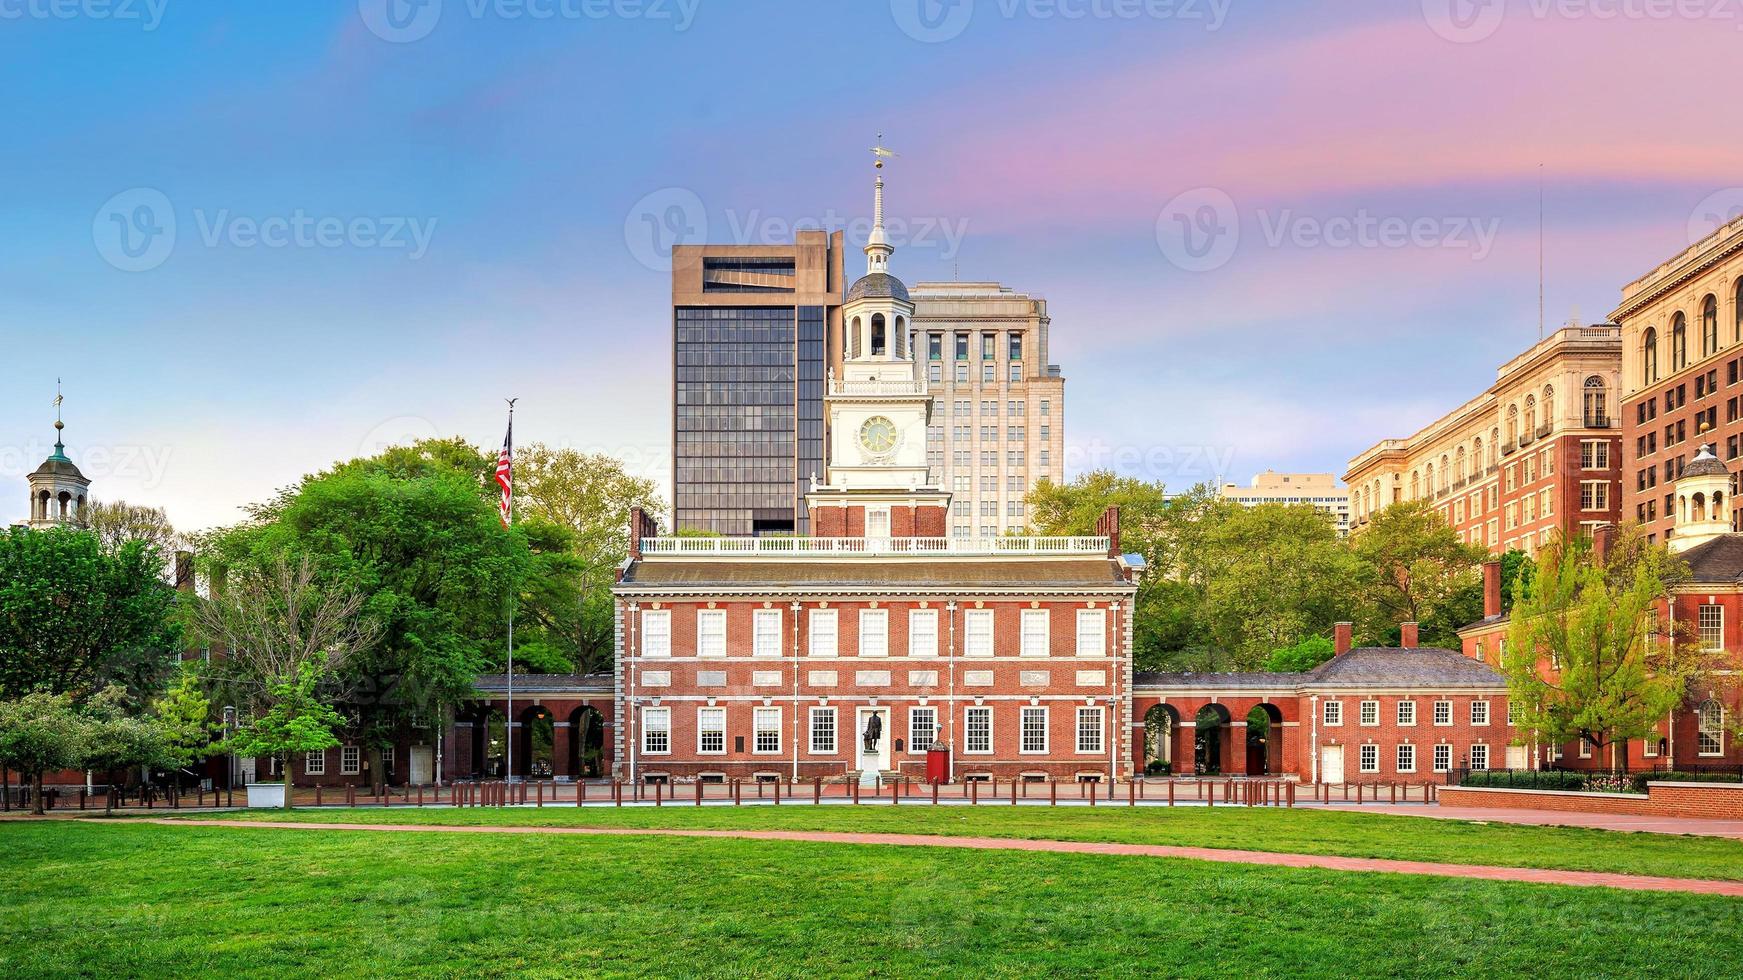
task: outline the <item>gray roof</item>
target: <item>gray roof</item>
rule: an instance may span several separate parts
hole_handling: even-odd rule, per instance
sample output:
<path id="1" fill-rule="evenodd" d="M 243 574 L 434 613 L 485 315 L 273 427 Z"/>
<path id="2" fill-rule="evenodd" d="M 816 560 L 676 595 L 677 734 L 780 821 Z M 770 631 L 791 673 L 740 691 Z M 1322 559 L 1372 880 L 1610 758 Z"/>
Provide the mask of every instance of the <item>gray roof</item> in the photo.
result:
<path id="1" fill-rule="evenodd" d="M 1247 672 L 1237 673 L 1205 673 L 1187 672 L 1139 673 L 1134 675 L 1135 688 L 1176 688 L 1238 691 L 1287 689 L 1295 691 L 1409 689 L 1426 691 L 1475 688 L 1504 688 L 1505 680 L 1488 665 L 1456 651 L 1439 648 L 1408 649 L 1371 647 L 1354 649 L 1304 673 Z"/>
<path id="2" fill-rule="evenodd" d="M 1683 552 L 1681 557 L 1687 562 L 1693 582 L 1734 583 L 1743 580 L 1743 534 L 1723 534 Z"/>
<path id="3" fill-rule="evenodd" d="M 906 301 L 910 300 L 909 294 L 904 284 L 897 278 L 886 273 L 869 273 L 853 283 L 846 295 L 844 302 L 850 302 L 862 298 L 894 298 Z"/>
<path id="4" fill-rule="evenodd" d="M 46 476 L 68 477 L 80 481 L 85 481 L 86 479 L 76 465 L 66 458 L 57 454 L 48 458 L 30 475 L 32 478 Z"/>
<path id="5" fill-rule="evenodd" d="M 1719 475 L 1728 475 L 1728 470 L 1723 462 L 1709 454 L 1699 454 L 1686 466 L 1679 478 Z"/>
<path id="6" fill-rule="evenodd" d="M 1094 555 L 1052 558 L 948 560 L 727 560 L 717 561 L 641 559 L 631 563 L 617 587 L 620 592 L 658 592 L 663 590 L 716 591 L 822 592 L 864 589 L 934 589 L 956 591 L 1075 589 L 1130 590 L 1115 560 Z"/>
<path id="7" fill-rule="evenodd" d="M 613 690 L 614 676 L 610 673 L 580 674 L 524 674 L 517 671 L 514 677 L 514 690 L 517 695 L 524 694 L 530 696 L 569 693 L 609 693 Z M 481 674 L 475 678 L 474 687 L 481 694 L 501 694 L 507 691 L 507 674 Z"/>

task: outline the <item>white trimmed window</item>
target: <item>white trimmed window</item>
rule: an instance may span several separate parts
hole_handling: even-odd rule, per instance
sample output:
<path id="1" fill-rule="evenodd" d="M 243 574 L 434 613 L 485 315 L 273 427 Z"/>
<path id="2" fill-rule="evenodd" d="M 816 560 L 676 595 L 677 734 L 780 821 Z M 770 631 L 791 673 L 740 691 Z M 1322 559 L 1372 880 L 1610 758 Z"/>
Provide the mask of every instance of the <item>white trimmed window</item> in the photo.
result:
<path id="1" fill-rule="evenodd" d="M 779 657 L 781 652 L 782 622 L 782 610 L 772 608 L 755 610 L 753 616 L 753 657 Z"/>
<path id="2" fill-rule="evenodd" d="M 1586 511 L 1607 510 L 1610 485 L 1608 481 L 1581 481 L 1581 508 Z"/>
<path id="3" fill-rule="evenodd" d="M 1602 440 L 1584 440 L 1581 444 L 1581 463 L 1582 469 L 1590 470 L 1597 469 L 1609 469 L 1609 442 Z"/>
<path id="4" fill-rule="evenodd" d="M 1076 722 L 1076 752 L 1081 753 L 1101 753 L 1104 748 L 1103 728 L 1104 708 L 1086 706 L 1077 708 Z"/>
<path id="5" fill-rule="evenodd" d="M 833 657 L 837 655 L 838 643 L 838 610 L 810 610 L 809 619 L 809 655 L 815 657 Z"/>
<path id="6" fill-rule="evenodd" d="M 1365 744 L 1360 746 L 1359 759 L 1360 773 L 1377 773 L 1379 769 L 1379 750 L 1376 744 Z"/>
<path id="7" fill-rule="evenodd" d="M 1509 700 L 1506 713 L 1506 724 L 1510 727 L 1516 727 L 1518 714 L 1517 706 L 1513 701 Z"/>
<path id="8" fill-rule="evenodd" d="M 1697 755 L 1704 757 L 1724 756 L 1724 715 L 1723 706 L 1715 700 L 1709 699 L 1701 704 L 1697 710 Z"/>
<path id="9" fill-rule="evenodd" d="M 305 756 L 305 773 L 312 776 L 317 775 L 326 775 L 326 756 L 325 751 L 308 751 Z"/>
<path id="10" fill-rule="evenodd" d="M 1104 656 L 1106 651 L 1107 611 L 1099 609 L 1078 610 L 1077 619 L 1076 652 L 1077 656 Z"/>
<path id="11" fill-rule="evenodd" d="M 341 775 L 358 775 L 361 770 L 361 750 L 359 746 L 349 745 L 341 747 Z"/>
<path id="12" fill-rule="evenodd" d="M 1445 700 L 1434 701 L 1432 718 L 1435 726 L 1451 726 L 1453 718 L 1453 706 L 1451 701 Z"/>
<path id="13" fill-rule="evenodd" d="M 974 657 L 990 657 L 994 655 L 993 635 L 994 615 L 992 610 L 977 609 L 965 611 L 965 656 Z"/>
<path id="14" fill-rule="evenodd" d="M 1723 606 L 1714 604 L 1701 604 L 1698 611 L 1698 622 L 1700 646 L 1703 651 L 1714 652 L 1723 650 L 1724 622 Z"/>
<path id="15" fill-rule="evenodd" d="M 1328 700 L 1323 703 L 1322 710 L 1322 723 L 1327 726 L 1342 726 L 1342 702 L 1337 700 Z"/>
<path id="16" fill-rule="evenodd" d="M 968 754 L 990 754 L 992 750 L 992 707 L 967 707 L 965 715 L 965 733 L 964 752 Z"/>
<path id="17" fill-rule="evenodd" d="M 669 610 L 650 610 L 642 612 L 642 656 L 647 657 L 669 657 L 671 653 L 671 615 Z"/>
<path id="18" fill-rule="evenodd" d="M 1470 769 L 1480 771 L 1487 770 L 1489 766 L 1489 749 L 1487 745 L 1479 743 L 1470 746 Z"/>
<path id="19" fill-rule="evenodd" d="M 859 631 L 859 654 L 863 657 L 887 657 L 889 652 L 888 637 L 888 611 L 883 609 L 872 610 L 868 609 L 860 612 Z"/>
<path id="20" fill-rule="evenodd" d="M 1452 748 L 1450 744 L 1443 743 L 1433 746 L 1433 771 L 1439 773 L 1449 772 L 1451 768 Z"/>
<path id="21" fill-rule="evenodd" d="M 698 753 L 703 754 L 725 754 L 726 709 L 722 707 L 703 707 L 698 710 Z"/>
<path id="22" fill-rule="evenodd" d="M 1416 703 L 1412 700 L 1402 700 L 1396 703 L 1396 723 L 1400 726 L 1414 726 L 1416 722 Z"/>
<path id="23" fill-rule="evenodd" d="M 1655 758 L 1659 756 L 1659 739 L 1656 733 L 1654 733 L 1643 740 L 1643 744 L 1642 753 L 1644 757 Z"/>
<path id="24" fill-rule="evenodd" d="M 936 610 L 929 609 L 910 610 L 909 635 L 909 657 L 936 657 L 938 653 L 938 615 Z"/>
<path id="25" fill-rule="evenodd" d="M 1396 747 L 1396 772 L 1401 773 L 1414 773 L 1416 769 L 1415 745 L 1409 744 L 1401 744 Z"/>
<path id="26" fill-rule="evenodd" d="M 1048 708 L 1024 706 L 1021 710 L 1020 719 L 1020 753 L 1025 754 L 1045 754 L 1048 750 Z"/>
<path id="27" fill-rule="evenodd" d="M 697 610 L 697 637 L 696 656 L 708 658 L 722 658 L 726 656 L 726 612 L 722 610 Z"/>
<path id="28" fill-rule="evenodd" d="M 910 753 L 924 753 L 936 739 L 938 730 L 937 709 L 932 707 L 914 707 L 909 710 L 909 739 L 907 748 Z"/>
<path id="29" fill-rule="evenodd" d="M 1050 615 L 1048 610 L 1040 609 L 1022 610 L 1021 622 L 1020 655 L 1027 657 L 1044 657 L 1050 654 L 1049 634 L 1050 630 Z"/>
<path id="30" fill-rule="evenodd" d="M 1375 700 L 1365 700 L 1360 703 L 1359 712 L 1359 724 L 1363 726 L 1377 726 L 1379 722 L 1379 702 Z"/>
<path id="31" fill-rule="evenodd" d="M 671 747 L 670 734 L 670 708 L 656 708 L 643 709 L 642 744 L 642 753 L 660 755 L 670 754 Z"/>
<path id="32" fill-rule="evenodd" d="M 831 707 L 813 707 L 810 711 L 810 753 L 815 754 L 833 754 L 837 752 L 837 738 L 836 709 Z"/>
<path id="33" fill-rule="evenodd" d="M 754 754 L 778 754 L 781 749 L 781 709 L 777 707 L 756 707 L 753 717 Z"/>
<path id="34" fill-rule="evenodd" d="M 1582 759 L 1590 759 L 1593 754 L 1593 743 L 1585 737 L 1581 736 L 1578 743 L 1578 757 Z"/>
<path id="35" fill-rule="evenodd" d="M 1490 705 L 1488 701 L 1473 701 L 1471 705 L 1471 725 L 1476 726 L 1487 726 L 1490 722 Z"/>

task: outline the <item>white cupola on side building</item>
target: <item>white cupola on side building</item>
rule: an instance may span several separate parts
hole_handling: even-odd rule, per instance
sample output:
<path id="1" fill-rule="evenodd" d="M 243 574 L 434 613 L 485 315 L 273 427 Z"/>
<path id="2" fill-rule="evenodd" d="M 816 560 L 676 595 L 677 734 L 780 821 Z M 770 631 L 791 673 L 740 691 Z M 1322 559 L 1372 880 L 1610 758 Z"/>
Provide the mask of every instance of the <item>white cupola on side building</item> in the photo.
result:
<path id="1" fill-rule="evenodd" d="M 1713 452 L 1711 446 L 1703 444 L 1675 483 L 1676 506 L 1674 532 L 1668 543 L 1673 552 L 1682 552 L 1731 532 L 1730 507 L 1730 476 L 1725 466 Z"/>
<path id="2" fill-rule="evenodd" d="M 90 482 L 66 455 L 62 435 L 65 426 L 59 415 L 60 397 L 58 393 L 55 402 L 57 408 L 56 439 L 53 452 L 27 479 L 30 497 L 28 519 L 22 523 L 31 528 L 40 529 L 65 524 L 83 526 L 86 521 L 86 511 Z"/>

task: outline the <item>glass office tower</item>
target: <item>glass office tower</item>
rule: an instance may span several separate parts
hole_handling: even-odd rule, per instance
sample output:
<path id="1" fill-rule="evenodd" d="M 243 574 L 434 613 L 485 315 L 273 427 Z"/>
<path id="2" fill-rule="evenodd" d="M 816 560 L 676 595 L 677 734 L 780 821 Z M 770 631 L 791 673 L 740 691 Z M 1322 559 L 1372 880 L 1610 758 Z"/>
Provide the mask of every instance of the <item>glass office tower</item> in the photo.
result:
<path id="1" fill-rule="evenodd" d="M 841 274 L 841 235 L 801 231 L 792 246 L 683 246 L 674 250 L 673 310 L 674 348 L 674 527 L 730 535 L 809 533 L 803 498 L 813 475 L 823 478 L 823 399 L 829 330 L 838 321 Z"/>

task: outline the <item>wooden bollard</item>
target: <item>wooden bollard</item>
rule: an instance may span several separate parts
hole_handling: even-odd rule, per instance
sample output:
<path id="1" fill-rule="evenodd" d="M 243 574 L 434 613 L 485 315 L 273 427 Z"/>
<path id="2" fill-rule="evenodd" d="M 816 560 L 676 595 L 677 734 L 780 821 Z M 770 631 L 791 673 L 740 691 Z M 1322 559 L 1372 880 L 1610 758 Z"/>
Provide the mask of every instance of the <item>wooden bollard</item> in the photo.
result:
<path id="1" fill-rule="evenodd" d="M 1390 790 L 1390 801 L 1393 805 L 1397 803 L 1397 785 L 1395 782 L 1390 784 L 1389 788 Z"/>
<path id="2" fill-rule="evenodd" d="M 1137 801 L 1137 784 L 1135 780 L 1128 781 L 1128 802 L 1129 806 L 1135 806 Z"/>
<path id="3" fill-rule="evenodd" d="M 978 791 L 979 781 L 973 781 L 970 783 L 971 793 L 971 805 L 978 804 Z"/>
<path id="4" fill-rule="evenodd" d="M 858 805 L 860 801 L 860 782 L 856 779 L 852 784 L 851 793 L 853 805 Z"/>
<path id="5" fill-rule="evenodd" d="M 657 807 L 662 806 L 663 794 L 663 784 L 659 783 L 654 783 L 654 801 Z"/>
<path id="6" fill-rule="evenodd" d="M 782 781 L 778 778 L 773 781 L 773 799 L 776 806 L 780 806 L 782 793 Z"/>
<path id="7" fill-rule="evenodd" d="M 620 781 L 614 777 L 612 781 L 612 794 L 615 806 L 622 806 L 622 785 Z"/>
<path id="8" fill-rule="evenodd" d="M 1087 787 L 1087 796 L 1090 806 L 1095 807 L 1098 795 L 1095 784 L 1088 783 L 1084 783 L 1083 786 Z"/>
<path id="9" fill-rule="evenodd" d="M 1057 806 L 1057 782 L 1050 779 L 1049 784 L 1050 793 L 1049 798 L 1049 806 Z"/>
<path id="10" fill-rule="evenodd" d="M 821 777 L 813 777 L 814 805 L 820 805 L 821 799 Z"/>
<path id="11" fill-rule="evenodd" d="M 931 799 L 933 805 L 937 805 L 939 801 L 939 784 L 937 781 L 933 781 L 931 785 Z"/>
<path id="12" fill-rule="evenodd" d="M 1207 807 L 1214 808 L 1215 804 L 1215 797 L 1214 788 L 1209 792 L 1206 793 L 1200 792 L 1207 804 Z M 1203 784 L 1201 784 L 1201 790 L 1202 792 Z"/>
<path id="13" fill-rule="evenodd" d="M 1167 805 L 1171 807 L 1175 806 L 1175 795 L 1176 789 L 1174 780 L 1170 779 L 1168 782 L 1167 799 Z"/>
<path id="14" fill-rule="evenodd" d="M 587 785 L 584 778 L 576 782 L 576 805 L 578 808 L 584 805 Z"/>
<path id="15" fill-rule="evenodd" d="M 1018 797 L 1018 786 L 1021 781 L 1020 777 L 1013 779 L 1010 786 L 1010 801 L 1013 806 L 1017 805 Z"/>

